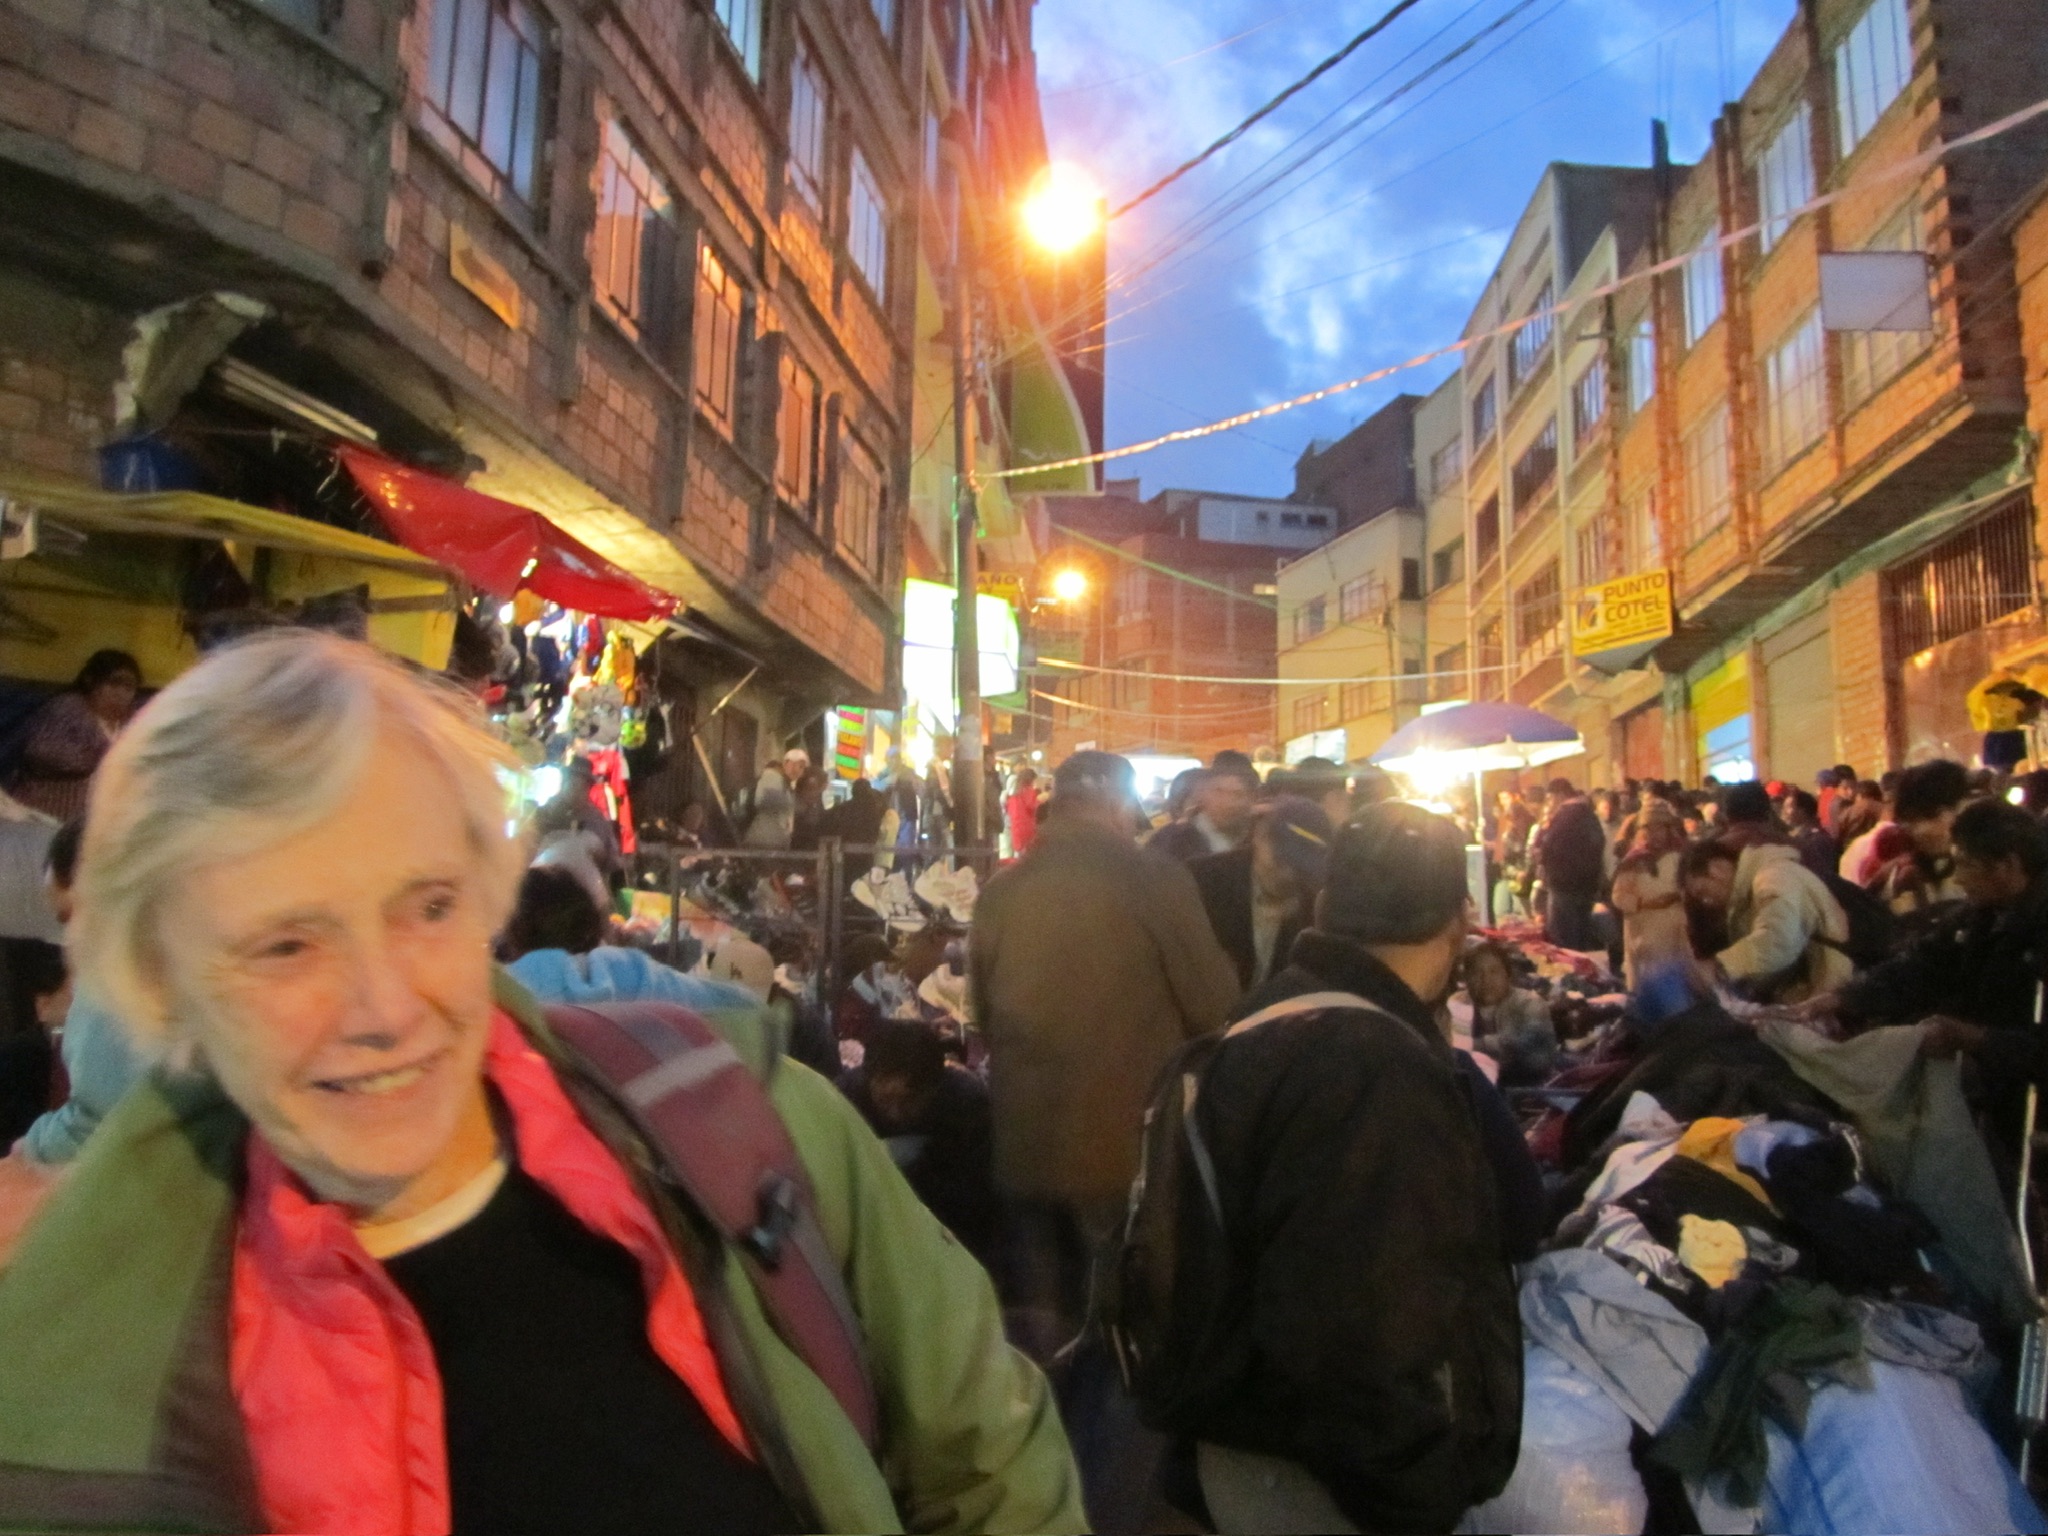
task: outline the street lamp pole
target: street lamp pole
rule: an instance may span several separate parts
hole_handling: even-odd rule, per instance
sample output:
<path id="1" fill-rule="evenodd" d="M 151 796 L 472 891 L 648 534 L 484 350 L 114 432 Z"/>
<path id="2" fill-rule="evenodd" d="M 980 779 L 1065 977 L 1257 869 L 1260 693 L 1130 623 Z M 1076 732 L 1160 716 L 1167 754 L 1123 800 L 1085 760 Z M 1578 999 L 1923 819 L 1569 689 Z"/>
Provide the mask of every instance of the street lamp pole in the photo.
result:
<path id="1" fill-rule="evenodd" d="M 977 604 L 978 586 L 977 504 L 973 478 L 975 433 L 969 421 L 974 332 L 972 279 L 964 203 L 969 188 L 956 170 L 955 181 L 952 278 L 954 510 L 956 594 L 954 637 L 957 706 L 952 790 L 962 846 L 979 849 L 986 841 Z"/>

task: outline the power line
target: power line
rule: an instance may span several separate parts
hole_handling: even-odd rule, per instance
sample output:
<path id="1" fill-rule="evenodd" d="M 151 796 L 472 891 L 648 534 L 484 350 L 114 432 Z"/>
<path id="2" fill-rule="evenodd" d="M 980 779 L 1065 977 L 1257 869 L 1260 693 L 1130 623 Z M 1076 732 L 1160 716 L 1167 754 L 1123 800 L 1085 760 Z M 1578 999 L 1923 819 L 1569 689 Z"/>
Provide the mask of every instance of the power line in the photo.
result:
<path id="1" fill-rule="evenodd" d="M 1330 398 L 1464 351 L 1480 343 L 1505 338 L 1542 318 L 1555 318 L 1636 284 L 1682 268 L 1698 256 L 1695 250 L 1671 257 L 1613 282 L 1532 311 L 1486 332 L 1463 338 L 1356 377 L 1198 427 L 1181 429 L 1132 445 L 1073 458 L 992 471 L 987 479 L 1009 478 L 1125 458 L 1175 443 L 1206 437 Z M 1998 137 L 2048 112 L 2046 98 L 1983 127 L 1880 170 L 1852 185 L 1822 194 L 1799 207 L 1777 214 L 1776 219 L 1793 219 L 1889 181 L 1920 174 L 1952 152 Z M 1762 221 L 1722 235 L 1712 245 L 1718 252 L 1758 234 Z"/>
<path id="2" fill-rule="evenodd" d="M 1109 216 L 1113 221 L 1155 196 L 1218 153 L 1303 90 L 1341 63 L 1365 43 L 1383 31 L 1402 14 L 1419 4 L 1421 0 L 1398 0 L 1392 8 L 1329 56 L 1199 153 L 1111 212 Z"/>

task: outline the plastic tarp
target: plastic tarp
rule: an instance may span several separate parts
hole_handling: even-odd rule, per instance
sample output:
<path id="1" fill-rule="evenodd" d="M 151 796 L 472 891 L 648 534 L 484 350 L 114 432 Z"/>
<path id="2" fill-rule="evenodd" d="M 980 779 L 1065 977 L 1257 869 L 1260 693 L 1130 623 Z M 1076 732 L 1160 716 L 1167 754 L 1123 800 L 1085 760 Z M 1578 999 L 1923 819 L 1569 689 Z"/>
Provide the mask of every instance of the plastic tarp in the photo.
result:
<path id="1" fill-rule="evenodd" d="M 681 599 L 651 586 L 597 554 L 537 512 L 414 469 L 362 449 L 344 446 L 335 451 L 395 537 L 408 547 L 462 573 L 475 587 L 506 600 L 523 588 L 571 610 L 613 619 L 644 623 L 669 617 L 683 605 Z"/>

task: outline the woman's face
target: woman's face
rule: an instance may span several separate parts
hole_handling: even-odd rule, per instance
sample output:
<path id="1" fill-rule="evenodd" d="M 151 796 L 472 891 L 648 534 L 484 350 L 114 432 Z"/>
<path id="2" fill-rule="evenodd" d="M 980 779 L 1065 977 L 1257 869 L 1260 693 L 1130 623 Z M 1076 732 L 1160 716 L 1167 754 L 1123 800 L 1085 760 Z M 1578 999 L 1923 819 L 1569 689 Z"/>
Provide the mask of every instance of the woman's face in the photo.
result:
<path id="1" fill-rule="evenodd" d="M 1484 1007 L 1494 1006 L 1507 996 L 1510 989 L 1510 979 L 1506 969 L 1494 954 L 1481 952 L 1469 957 L 1466 962 L 1467 987 L 1474 1003 Z"/>
<path id="2" fill-rule="evenodd" d="M 193 1028 L 205 1063 L 283 1160 L 320 1196 L 392 1220 L 432 1204 L 481 1168 L 493 1146 L 481 1065 L 493 1015 L 486 916 L 477 859 L 454 792 L 407 741 L 387 733 L 377 743 L 353 792 L 324 822 L 256 854 L 203 868 L 182 883 L 163 926 L 172 1016 Z"/>
<path id="3" fill-rule="evenodd" d="M 123 724 L 133 715 L 139 691 L 139 679 L 132 673 L 123 671 L 114 673 L 95 686 L 87 695 L 88 705 L 95 715 L 110 724 Z"/>

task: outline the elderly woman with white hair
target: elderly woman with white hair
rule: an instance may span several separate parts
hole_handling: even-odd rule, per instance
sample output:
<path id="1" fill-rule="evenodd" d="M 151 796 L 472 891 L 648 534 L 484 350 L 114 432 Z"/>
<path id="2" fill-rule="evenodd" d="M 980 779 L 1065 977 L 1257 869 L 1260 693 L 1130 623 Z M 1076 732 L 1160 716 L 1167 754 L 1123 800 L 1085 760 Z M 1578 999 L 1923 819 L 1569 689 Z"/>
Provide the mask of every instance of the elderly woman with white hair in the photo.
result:
<path id="1" fill-rule="evenodd" d="M 827 1082 L 778 1057 L 761 1019 L 721 1019 L 727 1044 L 757 1075 L 804 1167 L 828 1258 L 858 1319 L 875 1405 L 872 1442 L 772 1321 L 763 1272 L 661 1169 L 661 1154 L 489 956 L 525 860 L 507 825 L 498 748 L 460 702 L 355 643 L 295 631 L 243 643 L 204 662 L 154 700 L 110 751 L 93 794 L 72 940 L 78 971 L 160 1062 L 114 1110 L 0 1277 L 0 1528 L 331 1532 L 1081 1530 L 1072 1460 L 1043 1378 L 1005 1343 L 987 1277 L 921 1208 L 884 1151 Z"/>

